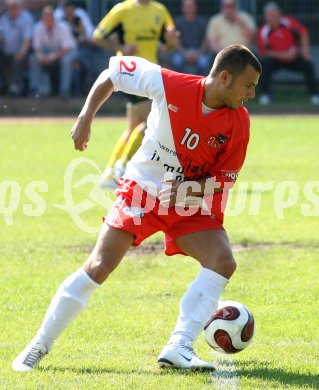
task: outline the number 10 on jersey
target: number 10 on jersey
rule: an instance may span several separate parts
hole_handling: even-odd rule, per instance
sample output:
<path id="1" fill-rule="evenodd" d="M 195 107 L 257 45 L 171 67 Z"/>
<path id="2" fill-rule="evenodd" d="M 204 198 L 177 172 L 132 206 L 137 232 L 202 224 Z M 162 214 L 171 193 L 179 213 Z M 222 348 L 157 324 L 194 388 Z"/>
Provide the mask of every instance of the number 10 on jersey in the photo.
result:
<path id="1" fill-rule="evenodd" d="M 192 132 L 192 129 L 188 128 L 185 128 L 185 134 L 182 140 L 181 139 L 181 144 L 182 146 L 186 144 L 186 146 L 189 150 L 193 150 L 198 146 L 200 138 L 199 134 Z"/>

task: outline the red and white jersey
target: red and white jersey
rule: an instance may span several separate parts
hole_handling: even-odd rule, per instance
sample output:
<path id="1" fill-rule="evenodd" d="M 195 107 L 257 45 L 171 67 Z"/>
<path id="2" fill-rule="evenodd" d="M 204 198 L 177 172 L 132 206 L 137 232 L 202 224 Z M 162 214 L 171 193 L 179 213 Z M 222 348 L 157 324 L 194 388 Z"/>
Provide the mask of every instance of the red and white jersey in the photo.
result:
<path id="1" fill-rule="evenodd" d="M 154 182 L 158 190 L 162 188 L 161 180 L 168 178 L 183 181 L 197 180 L 206 177 L 214 177 L 223 187 L 225 182 L 234 182 L 243 164 L 249 139 L 249 118 L 247 110 L 242 106 L 235 110 L 224 108 L 213 111 L 207 115 L 202 113 L 202 103 L 205 81 L 205 77 L 178 73 L 168 70 L 141 58 L 125 56 L 126 57 L 112 57 L 109 64 L 110 77 L 115 89 L 128 93 L 147 97 L 153 100 L 152 108 L 147 121 L 147 127 L 142 144 L 127 166 L 124 178 L 138 182 Z"/>
<path id="2" fill-rule="evenodd" d="M 278 27 L 274 29 L 268 24 L 262 25 L 258 31 L 257 36 L 257 43 L 259 51 L 261 56 L 265 55 L 267 49 L 274 50 L 280 52 L 284 52 L 292 48 L 299 48 L 299 41 L 300 37 L 308 34 L 307 28 L 294 18 L 290 16 L 282 16 L 279 23 Z"/>

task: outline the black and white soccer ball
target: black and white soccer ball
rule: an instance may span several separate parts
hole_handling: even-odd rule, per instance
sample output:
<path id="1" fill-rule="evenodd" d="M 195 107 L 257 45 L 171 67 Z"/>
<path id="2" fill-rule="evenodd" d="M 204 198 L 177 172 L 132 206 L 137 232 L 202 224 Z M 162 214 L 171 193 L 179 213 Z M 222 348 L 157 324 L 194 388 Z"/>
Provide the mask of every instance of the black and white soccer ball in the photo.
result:
<path id="1" fill-rule="evenodd" d="M 238 353 L 247 347 L 252 341 L 255 331 L 255 325 L 254 318 L 248 308 L 241 303 L 236 301 L 221 301 L 216 312 L 212 316 L 204 327 L 204 335 L 207 342 L 214 350 L 221 353 L 230 354 Z"/>

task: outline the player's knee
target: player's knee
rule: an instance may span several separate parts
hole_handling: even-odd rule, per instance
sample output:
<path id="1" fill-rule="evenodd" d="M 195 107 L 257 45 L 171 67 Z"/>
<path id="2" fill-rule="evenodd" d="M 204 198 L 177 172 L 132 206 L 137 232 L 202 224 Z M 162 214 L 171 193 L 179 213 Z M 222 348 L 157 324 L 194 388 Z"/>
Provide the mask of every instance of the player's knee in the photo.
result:
<path id="1" fill-rule="evenodd" d="M 236 261 L 232 255 L 228 260 L 227 264 L 228 270 L 231 276 L 236 270 L 237 266 L 237 265 Z"/>
<path id="2" fill-rule="evenodd" d="M 237 265 L 235 260 L 233 256 L 232 255 L 230 256 L 226 256 L 228 257 L 224 259 L 223 263 L 223 267 L 225 271 L 225 274 L 228 279 L 232 276 L 236 269 Z"/>
<path id="3" fill-rule="evenodd" d="M 108 277 L 112 271 L 117 267 L 117 263 L 113 262 L 106 258 L 105 254 L 91 254 L 87 261 L 84 265 L 84 269 L 91 278 L 96 282 L 100 284 L 104 282 Z"/>
<path id="4" fill-rule="evenodd" d="M 232 276 L 236 269 L 237 265 L 235 260 L 232 254 L 226 254 L 215 257 L 212 257 L 212 258 L 209 263 L 209 267 L 207 268 L 210 268 L 223 276 L 228 279 Z"/>

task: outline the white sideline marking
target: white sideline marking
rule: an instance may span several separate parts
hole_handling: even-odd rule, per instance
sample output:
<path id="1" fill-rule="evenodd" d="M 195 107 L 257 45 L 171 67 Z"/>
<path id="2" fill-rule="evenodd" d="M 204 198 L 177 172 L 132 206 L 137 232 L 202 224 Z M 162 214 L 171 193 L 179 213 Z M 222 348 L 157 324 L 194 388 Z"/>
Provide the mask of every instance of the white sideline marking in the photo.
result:
<path id="1" fill-rule="evenodd" d="M 239 385 L 239 379 L 236 373 L 236 366 L 234 360 L 232 356 L 229 355 L 224 357 L 219 357 L 213 360 L 214 365 L 217 369 L 212 373 L 212 377 L 211 379 L 214 386 L 216 390 L 236 390 Z"/>

